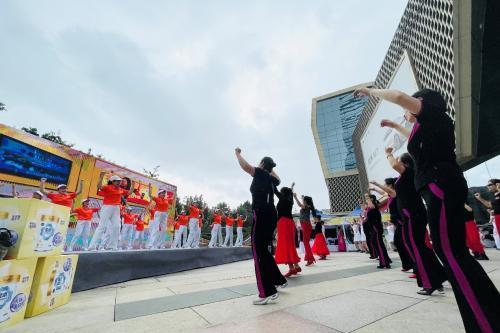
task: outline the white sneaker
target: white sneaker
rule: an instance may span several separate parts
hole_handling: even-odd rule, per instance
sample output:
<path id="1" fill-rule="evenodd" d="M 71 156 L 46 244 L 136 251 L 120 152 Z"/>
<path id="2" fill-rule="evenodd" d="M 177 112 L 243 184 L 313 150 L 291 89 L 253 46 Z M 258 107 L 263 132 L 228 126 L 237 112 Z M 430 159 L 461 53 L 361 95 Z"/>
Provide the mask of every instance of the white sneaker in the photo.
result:
<path id="1" fill-rule="evenodd" d="M 253 305 L 265 305 L 269 303 L 270 301 L 274 301 L 274 300 L 278 299 L 279 295 L 280 294 L 276 293 L 275 294 L 265 298 L 260 298 L 257 300 L 253 301 Z"/>
<path id="2" fill-rule="evenodd" d="M 279 288 L 283 289 L 287 287 L 288 286 L 288 282 L 285 282 L 284 284 L 276 286 Z"/>

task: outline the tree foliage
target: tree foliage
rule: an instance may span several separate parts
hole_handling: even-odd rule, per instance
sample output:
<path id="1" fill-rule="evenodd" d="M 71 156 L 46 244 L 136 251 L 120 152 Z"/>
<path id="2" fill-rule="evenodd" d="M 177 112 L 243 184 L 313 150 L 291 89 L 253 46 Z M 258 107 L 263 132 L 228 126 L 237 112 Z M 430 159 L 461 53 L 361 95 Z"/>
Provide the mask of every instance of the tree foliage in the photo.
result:
<path id="1" fill-rule="evenodd" d="M 24 131 L 33 135 L 41 137 L 52 142 L 70 147 L 71 147 L 75 144 L 71 144 L 62 139 L 60 135 L 57 133 L 53 131 L 48 132 L 44 133 L 41 136 L 38 132 L 38 129 L 33 127 L 22 127 L 21 129 Z"/>
<path id="2" fill-rule="evenodd" d="M 158 165 L 151 170 L 150 170 L 143 168 L 143 173 L 147 176 L 154 179 L 158 179 L 159 177 L 159 170 L 160 166 Z"/>

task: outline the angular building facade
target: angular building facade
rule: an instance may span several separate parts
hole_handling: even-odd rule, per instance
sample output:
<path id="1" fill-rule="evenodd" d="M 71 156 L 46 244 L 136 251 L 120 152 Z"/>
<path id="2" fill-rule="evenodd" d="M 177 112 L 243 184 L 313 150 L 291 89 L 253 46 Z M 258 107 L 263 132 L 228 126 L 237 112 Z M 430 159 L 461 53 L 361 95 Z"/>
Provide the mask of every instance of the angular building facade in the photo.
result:
<path id="1" fill-rule="evenodd" d="M 313 99 L 311 125 L 321 165 L 329 195 L 330 209 L 332 213 L 343 213 L 351 211 L 355 208 L 360 197 L 358 172 L 352 139 L 353 133 L 362 112 L 368 100 L 367 98 L 353 98 L 352 93 L 359 86 L 372 85 L 366 82 L 365 84 L 348 88 L 322 96 Z"/>
<path id="2" fill-rule="evenodd" d="M 497 99 L 500 94 L 500 26 L 500 1 L 492 0 L 409 0 L 401 20 L 374 83 L 376 88 L 394 88 L 393 83 L 402 62 L 409 62 L 418 87 L 434 89 L 442 93 L 447 102 L 448 113 L 455 123 L 457 158 L 463 168 L 468 169 L 500 153 L 500 116 Z M 375 98 L 370 98 L 361 116 L 354 132 L 353 139 L 357 164 L 362 188 L 367 188 L 371 166 L 367 166 L 374 157 L 367 151 L 365 138 L 378 114 L 385 106 Z"/>

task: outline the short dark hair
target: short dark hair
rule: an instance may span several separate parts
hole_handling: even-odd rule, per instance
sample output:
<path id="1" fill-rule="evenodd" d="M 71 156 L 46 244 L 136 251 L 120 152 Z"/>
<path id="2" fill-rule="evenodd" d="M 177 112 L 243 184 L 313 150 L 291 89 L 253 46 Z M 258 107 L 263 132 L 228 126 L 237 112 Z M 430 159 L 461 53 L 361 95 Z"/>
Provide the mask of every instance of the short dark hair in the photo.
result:
<path id="1" fill-rule="evenodd" d="M 500 183 L 500 179 L 491 179 L 487 182 L 495 185 L 499 183 Z"/>
<path id="2" fill-rule="evenodd" d="M 369 197 L 372 202 L 377 209 L 379 205 L 379 202 L 376 197 L 376 196 L 371 194 L 370 196 L 369 194 Z"/>
<path id="3" fill-rule="evenodd" d="M 421 98 L 425 100 L 425 104 L 433 108 L 434 109 L 439 110 L 446 111 L 446 102 L 442 95 L 442 94 L 437 91 L 426 88 L 424 88 L 414 93 L 412 96 L 417 98 Z"/>
<path id="4" fill-rule="evenodd" d="M 414 161 L 412 157 L 409 153 L 403 153 L 400 157 L 401 163 L 403 163 L 407 169 L 408 168 L 414 169 Z"/>
<path id="5" fill-rule="evenodd" d="M 389 186 L 394 187 L 394 186 L 396 182 L 397 178 L 386 178 L 384 181 L 387 186 Z"/>
<path id="6" fill-rule="evenodd" d="M 277 166 L 271 157 L 264 157 L 261 161 L 262 166 L 263 164 L 263 169 L 269 172 L 272 172 L 273 168 Z"/>

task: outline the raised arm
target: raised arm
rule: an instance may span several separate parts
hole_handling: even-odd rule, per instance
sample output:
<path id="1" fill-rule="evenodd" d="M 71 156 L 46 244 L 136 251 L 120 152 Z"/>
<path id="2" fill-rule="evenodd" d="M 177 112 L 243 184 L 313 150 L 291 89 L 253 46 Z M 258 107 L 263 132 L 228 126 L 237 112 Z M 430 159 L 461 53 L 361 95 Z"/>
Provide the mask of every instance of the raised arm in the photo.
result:
<path id="1" fill-rule="evenodd" d="M 294 191 L 293 196 L 294 194 L 294 198 L 296 202 L 299 207 L 304 208 L 304 204 L 301 202 L 297 196 L 297 195 Z"/>
<path id="2" fill-rule="evenodd" d="M 378 193 L 382 195 L 387 194 L 391 197 L 395 198 L 396 194 L 395 190 L 389 187 L 378 183 L 379 182 L 374 181 L 370 181 L 370 185 L 371 183 L 374 187 L 372 188 Z"/>
<path id="3" fill-rule="evenodd" d="M 236 156 L 238 160 L 239 164 L 242 169 L 253 177 L 255 174 L 255 168 L 248 163 L 241 155 L 241 150 L 240 148 L 236 148 L 235 151 Z"/>
<path id="4" fill-rule="evenodd" d="M 384 119 L 384 120 L 381 121 L 381 127 L 387 127 L 395 129 L 397 131 L 404 136 L 408 138 L 410 136 L 411 132 L 412 131 L 408 128 L 407 128 L 400 124 L 393 121 Z"/>
<path id="5" fill-rule="evenodd" d="M 416 116 L 420 113 L 421 107 L 421 103 L 420 99 L 410 96 L 405 93 L 398 90 L 381 89 L 377 89 L 364 87 L 358 89 L 354 91 L 354 96 L 371 96 L 379 98 L 398 105 L 407 110 L 411 113 Z"/>
<path id="6" fill-rule="evenodd" d="M 135 182 L 131 180 L 130 188 L 127 195 L 128 196 L 132 195 L 133 191 L 134 193 L 135 188 L 134 183 L 135 185 Z"/>
<path id="7" fill-rule="evenodd" d="M 492 205 L 490 201 L 486 200 L 483 198 L 482 197 L 480 193 L 475 193 L 474 195 L 477 200 L 481 202 L 484 206 L 491 209 L 492 207 Z"/>
<path id="8" fill-rule="evenodd" d="M 388 147 L 385 149 L 386 157 L 391 167 L 400 174 L 403 174 L 406 170 L 406 168 L 403 163 L 400 162 L 393 156 L 392 151 L 393 153 L 393 149 L 392 147 Z"/>
<path id="9" fill-rule="evenodd" d="M 45 178 L 41 178 L 40 183 L 40 187 L 39 189 L 42 194 L 46 196 L 47 196 L 48 193 L 46 192 L 45 188 L 45 184 L 47 179 Z"/>
<path id="10" fill-rule="evenodd" d="M 275 172 L 274 169 L 270 174 L 271 176 L 275 178 L 281 183 L 281 181 L 279 177 Z"/>
<path id="11" fill-rule="evenodd" d="M 98 180 L 97 185 L 97 192 L 99 192 L 101 190 L 102 186 L 102 182 L 104 177 L 104 173 L 101 173 Z"/>

